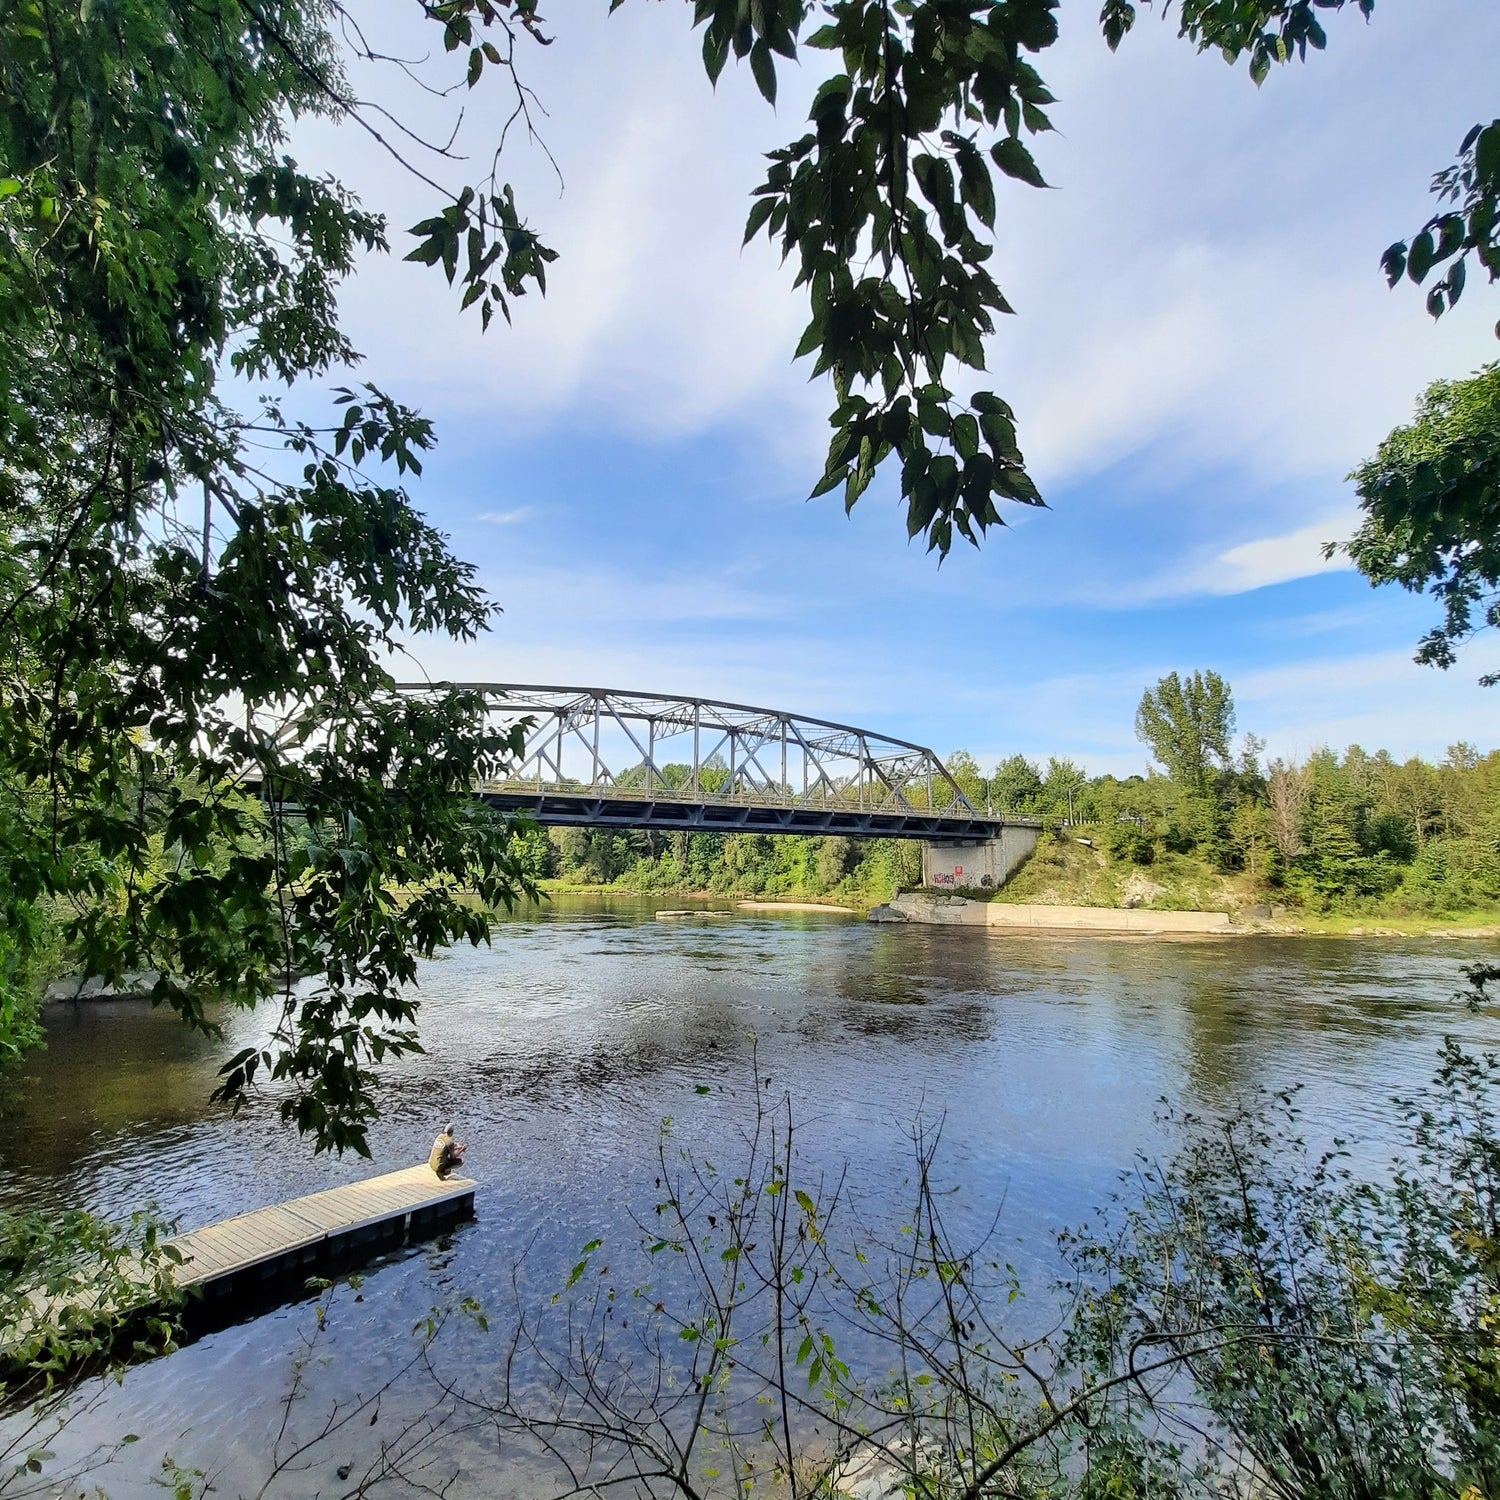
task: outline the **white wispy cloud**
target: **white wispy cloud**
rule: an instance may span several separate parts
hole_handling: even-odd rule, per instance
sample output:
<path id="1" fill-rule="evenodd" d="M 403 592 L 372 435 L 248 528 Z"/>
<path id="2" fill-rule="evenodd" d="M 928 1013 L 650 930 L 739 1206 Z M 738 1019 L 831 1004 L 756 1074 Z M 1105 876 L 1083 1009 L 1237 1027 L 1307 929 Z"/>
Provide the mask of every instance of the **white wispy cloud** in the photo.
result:
<path id="1" fill-rule="evenodd" d="M 456 294 L 426 267 L 404 264 L 397 255 L 368 259 L 343 298 L 353 338 L 375 369 L 395 370 L 426 407 L 482 415 L 494 441 L 580 421 L 667 441 L 726 420 L 753 419 L 761 433 L 794 434 L 806 397 L 789 357 L 807 315 L 776 255 L 762 242 L 740 250 L 749 192 L 763 173 L 762 151 L 779 143 L 800 115 L 798 70 L 786 69 L 780 120 L 756 96 L 748 75 L 725 77 L 716 95 L 702 72 L 700 42 L 680 12 L 628 6 L 612 17 L 571 6 L 548 20 L 557 37 L 549 49 L 517 47 L 524 79 L 551 114 L 538 120 L 565 187 L 544 153 L 513 135 L 501 176 L 513 184 L 521 211 L 561 257 L 548 271 L 548 295 L 515 300 L 512 326 L 497 319 L 487 335 L 472 314 L 458 315 Z M 314 121 L 300 131 L 311 148 L 333 159 L 365 197 L 386 207 L 395 231 L 430 212 L 430 195 L 397 172 L 372 141 Z M 468 98 L 458 149 L 482 160 L 499 133 L 510 105 L 488 80 Z M 386 77 L 376 97 L 420 127 L 448 110 Z M 431 26 L 416 24 L 408 41 L 425 51 Z"/>
<path id="2" fill-rule="evenodd" d="M 1500 668 L 1500 639 L 1477 642 L 1458 666 L 1446 672 L 1415 665 L 1408 650 L 1322 656 L 1271 668 L 1228 672 L 1241 732 L 1253 732 L 1267 740 L 1269 755 L 1301 758 L 1320 746 L 1385 748 L 1400 759 L 1415 755 L 1439 760 L 1451 743 L 1465 739 L 1485 750 L 1500 747 L 1500 698 L 1475 684 L 1479 674 Z M 1095 773 L 1131 774 L 1145 771 L 1150 751 L 1133 739 L 1134 712 L 1144 687 L 1169 670 L 1165 663 L 1113 672 L 1075 672 L 1024 684 L 989 695 L 988 705 L 977 700 L 968 711 L 968 734 L 962 739 L 985 764 L 1017 750 L 1040 759 L 1049 754 L 1070 754 Z"/>
<path id="3" fill-rule="evenodd" d="M 1327 572 L 1347 570 L 1353 565 L 1343 553 L 1325 554 L 1325 545 L 1331 541 L 1345 540 L 1336 524 L 1321 522 L 1283 534 L 1243 543 L 1224 551 L 1217 560 L 1220 575 L 1208 582 L 1212 592 L 1239 593 Z"/>
<path id="4" fill-rule="evenodd" d="M 1325 544 L 1345 541 L 1353 530 L 1355 511 L 1343 506 L 1321 520 L 1279 534 L 1249 539 L 1220 550 L 1199 548 L 1190 550 L 1160 571 L 1139 576 L 1121 576 L 1111 588 L 1091 592 L 1090 598 L 1115 608 L 1128 608 L 1202 595 L 1231 596 L 1322 574 L 1351 570 L 1353 565 L 1345 553 L 1324 556 Z"/>
<path id="5" fill-rule="evenodd" d="M 506 526 L 518 524 L 533 515 L 535 508 L 531 506 L 522 506 L 500 511 L 484 511 L 477 514 L 473 519 L 487 524 L 499 526 Z"/>
<path id="6" fill-rule="evenodd" d="M 1477 0 L 1433 0 L 1421 16 L 1393 12 L 1371 27 L 1341 27 L 1333 60 L 1277 72 L 1264 88 L 1183 46 L 1168 27 L 1140 27 L 1117 58 L 1086 25 L 1069 32 L 1045 61 L 1061 134 L 1037 142 L 1042 165 L 1062 190 L 1047 194 L 1006 183 L 996 273 L 1021 316 L 1003 319 L 989 350 L 994 383 L 1016 403 L 1027 457 L 1051 486 L 1067 485 L 1144 454 L 1169 478 L 1239 463 L 1274 478 L 1315 473 L 1337 479 L 1405 414 L 1422 383 L 1491 355 L 1493 316 L 1479 290 L 1434 328 L 1415 295 L 1388 292 L 1374 262 L 1387 237 L 1426 214 L 1426 177 L 1450 155 L 1488 78 L 1457 71 L 1441 40 L 1451 30 L 1500 40 L 1500 26 Z M 630 6 L 609 17 L 570 9 L 556 17 L 556 44 L 523 54 L 528 82 L 556 109 L 544 128 L 567 185 L 562 193 L 543 154 L 523 147 L 506 159 L 522 205 L 562 257 L 549 272 L 549 295 L 516 303 L 515 326 L 482 334 L 438 276 L 393 257 L 369 261 L 345 297 L 355 342 L 445 412 L 481 411 L 496 441 L 579 419 L 666 441 L 728 424 L 759 435 L 758 462 L 791 465 L 805 482 L 823 439 L 826 381 L 809 387 L 789 358 L 806 315 L 804 298 L 763 240 L 741 251 L 740 232 L 763 150 L 793 136 L 824 56 L 787 70 L 775 115 L 734 68 L 713 92 L 702 75 L 696 39 L 677 12 Z M 315 125 L 308 132 L 401 227 L 427 210 L 425 199 L 366 139 Z M 1391 117 L 1382 76 L 1397 56 L 1410 80 L 1451 75 L 1419 108 Z M 475 150 L 497 130 L 504 101 L 486 86 L 471 97 L 463 141 Z M 1311 173 L 1309 163 L 1338 159 L 1340 174 Z M 421 122 L 424 101 L 400 101 Z"/>
<path id="7" fill-rule="evenodd" d="M 1244 674 L 1234 683 L 1242 725 L 1266 736 L 1273 754 L 1302 754 L 1323 744 L 1338 748 L 1357 743 L 1368 749 L 1386 748 L 1399 757 L 1418 755 L 1439 759 L 1447 746 L 1459 740 L 1477 742 L 1487 750 L 1500 742 L 1500 699 L 1475 684 L 1480 674 L 1500 668 L 1500 641 L 1482 638 L 1471 646 L 1455 667 L 1445 672 L 1414 664 L 1409 650 L 1322 657 Z"/>
<path id="8" fill-rule="evenodd" d="M 481 578 L 486 589 L 502 605 L 514 631 L 536 636 L 556 636 L 566 620 L 574 620 L 579 634 L 598 643 L 605 634 L 628 638 L 631 632 L 649 632 L 661 627 L 686 627 L 774 621 L 786 617 L 787 602 L 773 590 L 734 584 L 725 579 L 661 568 L 647 575 L 597 563 L 576 568 L 537 564 L 514 570 L 485 569 Z"/>

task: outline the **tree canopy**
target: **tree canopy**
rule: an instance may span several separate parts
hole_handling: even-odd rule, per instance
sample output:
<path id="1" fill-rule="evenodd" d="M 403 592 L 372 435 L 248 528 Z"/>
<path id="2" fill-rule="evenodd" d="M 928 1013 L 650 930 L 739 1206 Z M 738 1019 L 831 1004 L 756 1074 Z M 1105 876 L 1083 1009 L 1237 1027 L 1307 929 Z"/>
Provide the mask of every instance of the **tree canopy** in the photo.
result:
<path id="1" fill-rule="evenodd" d="M 1204 791 L 1213 761 L 1227 768 L 1231 754 L 1230 743 L 1236 726 L 1232 692 L 1218 672 L 1195 672 L 1185 681 L 1174 671 L 1144 693 L 1135 717 L 1136 738 L 1150 745 L 1154 757 L 1165 767 L 1174 781 L 1191 790 Z"/>
<path id="2" fill-rule="evenodd" d="M 1433 382 L 1421 399 L 1414 422 L 1390 433 L 1374 456 L 1351 474 L 1365 517 L 1347 550 L 1371 583 L 1395 582 L 1414 592 L 1430 591 L 1442 604 L 1445 618 L 1420 643 L 1416 660 L 1446 668 L 1456 660 L 1456 647 L 1482 628 L 1500 625 L 1500 365 L 1497 361 L 1466 380 Z M 1500 681 L 1500 673 L 1480 678 L 1487 687 Z"/>
<path id="3" fill-rule="evenodd" d="M 116 982 L 151 971 L 156 995 L 202 1026 L 208 998 L 284 996 L 274 1043 L 232 1061 L 224 1085 L 231 1098 L 259 1073 L 282 1080 L 284 1112 L 326 1146 L 363 1148 L 376 1060 L 416 1046 L 410 984 L 418 956 L 459 937 L 484 938 L 487 919 L 456 887 L 500 903 L 525 887 L 502 826 L 475 812 L 467 793 L 513 748 L 467 695 L 440 689 L 425 699 L 396 693 L 384 661 L 409 631 L 473 637 L 493 612 L 473 578 L 400 488 L 433 440 L 428 422 L 373 387 L 335 389 L 326 427 L 288 419 L 273 390 L 356 359 L 337 322 L 336 288 L 360 249 L 384 247 L 385 227 L 330 179 L 305 172 L 283 152 L 288 116 L 341 109 L 345 96 L 324 12 L 304 6 L 145 0 L 98 6 L 17 0 L 0 20 L 0 820 L 9 920 L 41 900 L 61 903 L 69 945 L 86 971 Z M 247 415 L 216 393 L 224 366 L 266 392 Z M 319 977 L 311 995 L 292 988 L 299 973 Z"/>

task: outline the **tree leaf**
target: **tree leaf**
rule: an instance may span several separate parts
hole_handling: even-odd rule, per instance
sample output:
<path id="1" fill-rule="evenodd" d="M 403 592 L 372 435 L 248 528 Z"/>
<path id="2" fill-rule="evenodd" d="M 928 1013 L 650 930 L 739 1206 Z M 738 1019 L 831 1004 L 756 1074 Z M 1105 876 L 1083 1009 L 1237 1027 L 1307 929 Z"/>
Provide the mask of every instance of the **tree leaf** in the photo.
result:
<path id="1" fill-rule="evenodd" d="M 1047 186 L 1028 149 L 1019 139 L 1011 136 L 1003 139 L 992 148 L 991 155 L 996 164 L 1006 175 L 1043 189 Z"/>

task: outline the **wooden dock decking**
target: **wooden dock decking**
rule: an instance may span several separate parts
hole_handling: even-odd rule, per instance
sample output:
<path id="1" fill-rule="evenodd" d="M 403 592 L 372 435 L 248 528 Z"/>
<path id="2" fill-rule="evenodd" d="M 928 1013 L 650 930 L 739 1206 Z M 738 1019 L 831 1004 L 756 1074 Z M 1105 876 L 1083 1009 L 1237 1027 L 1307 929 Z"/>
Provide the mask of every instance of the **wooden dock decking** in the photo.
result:
<path id="1" fill-rule="evenodd" d="M 385 1244 L 403 1242 L 409 1234 L 424 1232 L 472 1213 L 476 1181 L 459 1177 L 440 1178 L 424 1164 L 253 1211 L 179 1236 L 168 1242 L 183 1258 L 174 1274 L 179 1286 L 200 1291 L 205 1299 L 218 1299 L 368 1247 L 370 1254 Z"/>
<path id="2" fill-rule="evenodd" d="M 182 1259 L 171 1269 L 174 1281 L 193 1295 L 183 1315 L 195 1332 L 231 1320 L 241 1311 L 265 1306 L 315 1272 L 332 1272 L 472 1214 L 477 1182 L 463 1177 L 439 1178 L 425 1163 L 250 1212 L 165 1241 Z M 64 1314 L 112 1321 L 150 1313 L 150 1305 L 123 1306 L 110 1302 L 65 1304 L 40 1289 L 22 1296 L 9 1324 L 0 1328 L 0 1373 L 17 1359 L 42 1326 Z"/>

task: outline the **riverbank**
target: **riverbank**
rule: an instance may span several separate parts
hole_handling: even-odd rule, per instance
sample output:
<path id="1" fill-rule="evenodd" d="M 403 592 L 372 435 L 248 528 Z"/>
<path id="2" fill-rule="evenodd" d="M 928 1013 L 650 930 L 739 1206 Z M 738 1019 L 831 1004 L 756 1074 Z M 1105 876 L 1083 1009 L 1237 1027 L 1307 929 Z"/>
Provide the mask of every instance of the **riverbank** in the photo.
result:
<path id="1" fill-rule="evenodd" d="M 621 896 L 670 899 L 675 902 L 683 901 L 732 903 L 736 909 L 748 911 L 826 913 L 864 915 L 879 904 L 879 899 L 845 895 L 827 897 L 796 895 L 769 897 L 752 896 L 743 892 L 696 889 L 642 890 L 619 884 L 576 885 L 557 879 L 545 879 L 538 884 L 546 896 L 593 897 Z"/>
<path id="2" fill-rule="evenodd" d="M 1226 912 L 1176 911 L 987 902 L 942 894 L 904 893 L 871 913 L 871 922 L 908 922 L 926 925 L 979 927 L 991 929 L 1018 929 L 1150 935 L 1228 935 L 1247 930 L 1235 926 Z"/>
<path id="3" fill-rule="evenodd" d="M 877 923 L 911 922 L 921 925 L 956 925 L 996 929 L 1148 935 L 1419 937 L 1462 939 L 1500 938 L 1500 925 L 1459 926 L 1434 919 L 1400 928 L 1349 918 L 1328 917 L 1322 925 L 1285 918 L 1237 919 L 1225 911 L 1177 910 L 1018 903 L 926 892 L 902 894 L 870 913 L 870 920 Z"/>
<path id="4" fill-rule="evenodd" d="M 736 892 L 705 890 L 635 890 L 619 884 L 582 886 L 554 879 L 540 882 L 547 896 L 669 898 L 674 902 L 721 902 L 749 912 L 869 915 L 909 899 L 1000 910 L 993 917 L 936 917 L 935 925 L 971 925 L 1041 930 L 1097 931 L 1103 933 L 1251 933 L 1274 936 L 1475 939 L 1500 939 L 1500 908 L 1435 914 L 1318 913 L 1268 902 L 1266 892 L 1243 878 L 1195 871 L 1193 881 L 1167 884 L 1124 876 L 1116 902 L 1087 899 L 1105 891 L 1094 882 L 1060 881 L 1028 865 L 1002 890 L 993 894 L 897 893 L 890 903 L 856 896 L 753 899 Z M 910 916 L 899 919 L 926 923 L 928 917 Z M 1076 890 L 1078 899 L 1065 899 Z"/>
<path id="5" fill-rule="evenodd" d="M 1002 905 L 1065 906 L 1107 910 L 1226 911 L 1237 929 L 1279 935 L 1500 938 L 1500 904 L 1433 911 L 1414 910 L 1394 900 L 1368 899 L 1329 911 L 1293 904 L 1286 893 L 1252 871 L 1222 872 L 1197 855 L 1165 853 L 1144 864 L 1113 856 L 1085 838 L 1087 832 L 1044 838 L 1035 855 L 1001 890 L 988 897 L 975 891 L 970 896 Z"/>

